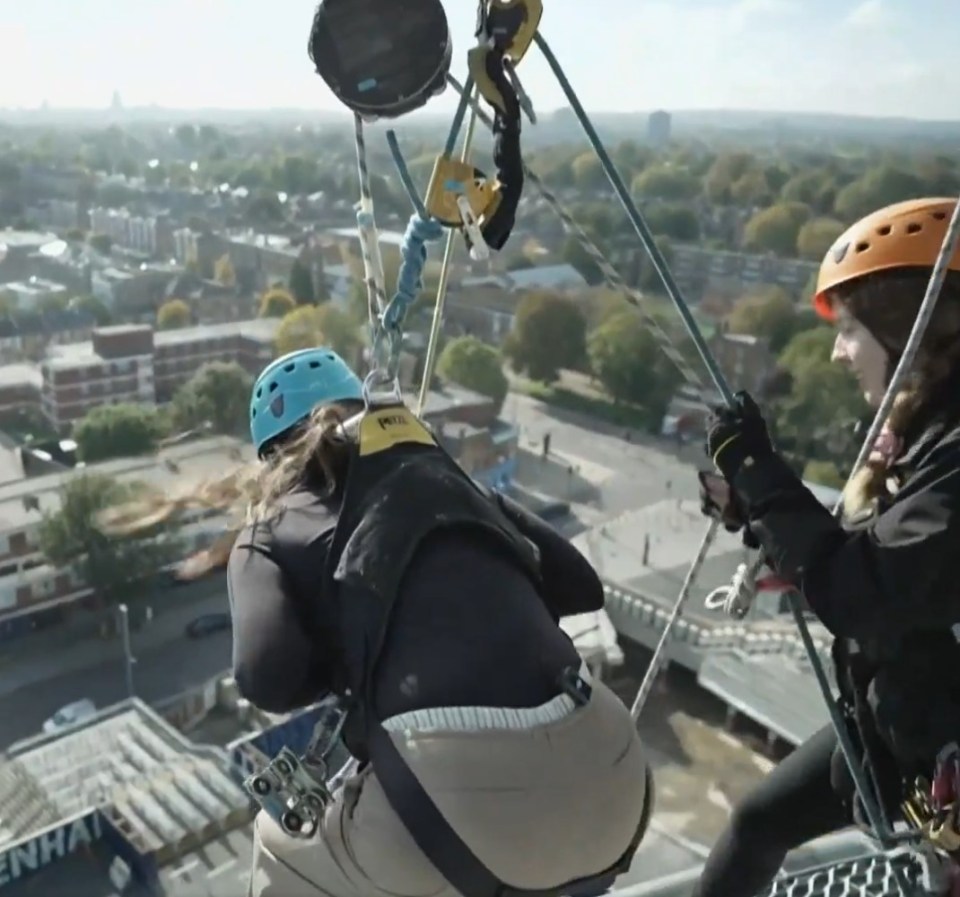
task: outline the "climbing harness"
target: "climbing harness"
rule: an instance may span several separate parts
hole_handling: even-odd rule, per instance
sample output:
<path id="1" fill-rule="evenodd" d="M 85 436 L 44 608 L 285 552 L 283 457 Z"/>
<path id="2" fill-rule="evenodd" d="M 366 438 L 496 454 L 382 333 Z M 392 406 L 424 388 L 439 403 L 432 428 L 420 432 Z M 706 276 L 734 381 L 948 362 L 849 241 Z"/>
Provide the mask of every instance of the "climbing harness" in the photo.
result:
<path id="1" fill-rule="evenodd" d="M 445 89 L 445 79 L 452 60 L 452 41 L 445 12 L 440 0 L 403 0 L 403 15 L 398 15 L 396 3 L 391 0 L 322 0 L 316 11 L 310 36 L 309 53 L 319 75 L 343 104 L 365 121 L 371 122 L 381 118 L 395 118 L 419 108 Z"/>

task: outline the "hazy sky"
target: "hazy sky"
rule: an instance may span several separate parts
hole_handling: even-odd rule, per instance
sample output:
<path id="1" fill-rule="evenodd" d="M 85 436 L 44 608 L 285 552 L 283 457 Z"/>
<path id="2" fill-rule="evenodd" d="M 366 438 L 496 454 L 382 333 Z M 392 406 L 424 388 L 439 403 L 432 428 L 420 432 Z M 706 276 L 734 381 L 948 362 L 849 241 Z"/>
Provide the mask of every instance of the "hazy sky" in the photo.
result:
<path id="1" fill-rule="evenodd" d="M 777 109 L 960 119 L 960 70 L 956 63 L 960 18 L 959 0 L 546 0 L 542 29 L 588 109 L 610 111 L 697 108 Z M 106 106 L 116 88 L 127 106 L 155 103 L 170 107 L 299 107 L 335 109 L 339 106 L 312 69 L 304 49 L 313 9 L 311 0 L 14 0 L 4 0 L 0 24 L 0 106 L 37 106 L 45 99 L 55 106 Z M 547 111 L 564 103 L 544 61 L 532 53 L 521 66 L 522 78 L 538 109 Z M 475 19 L 475 0 L 444 0 L 455 41 L 454 73 L 462 73 Z M 439 112 L 453 103 L 449 92 L 430 106 Z"/>

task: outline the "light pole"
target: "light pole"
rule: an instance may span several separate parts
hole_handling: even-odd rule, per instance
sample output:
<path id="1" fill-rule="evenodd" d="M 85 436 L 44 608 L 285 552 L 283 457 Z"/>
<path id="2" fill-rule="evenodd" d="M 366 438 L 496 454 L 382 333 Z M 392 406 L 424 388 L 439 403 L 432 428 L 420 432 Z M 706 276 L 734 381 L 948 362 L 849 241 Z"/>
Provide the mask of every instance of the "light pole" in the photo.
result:
<path id="1" fill-rule="evenodd" d="M 121 603 L 118 607 L 122 641 L 124 654 L 125 672 L 128 697 L 133 698 L 135 695 L 133 677 L 133 666 L 136 659 L 132 656 L 130 640 L 129 615 L 128 608 L 125 603 Z"/>

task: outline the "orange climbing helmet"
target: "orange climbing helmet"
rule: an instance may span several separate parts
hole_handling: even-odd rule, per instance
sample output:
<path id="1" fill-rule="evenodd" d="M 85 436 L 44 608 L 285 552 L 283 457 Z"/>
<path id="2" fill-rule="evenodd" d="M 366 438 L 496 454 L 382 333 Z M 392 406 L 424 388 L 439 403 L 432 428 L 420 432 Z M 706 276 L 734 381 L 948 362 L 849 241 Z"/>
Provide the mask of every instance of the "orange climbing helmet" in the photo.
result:
<path id="1" fill-rule="evenodd" d="M 909 267 L 932 268 L 941 250 L 944 238 L 957 201 L 952 198 L 923 198 L 893 204 L 862 218 L 841 235 L 826 254 L 819 271 L 813 305 L 820 317 L 832 322 L 837 315 L 828 294 L 830 290 L 861 277 L 884 270 Z M 949 260 L 948 269 L 960 272 L 960 249 Z"/>

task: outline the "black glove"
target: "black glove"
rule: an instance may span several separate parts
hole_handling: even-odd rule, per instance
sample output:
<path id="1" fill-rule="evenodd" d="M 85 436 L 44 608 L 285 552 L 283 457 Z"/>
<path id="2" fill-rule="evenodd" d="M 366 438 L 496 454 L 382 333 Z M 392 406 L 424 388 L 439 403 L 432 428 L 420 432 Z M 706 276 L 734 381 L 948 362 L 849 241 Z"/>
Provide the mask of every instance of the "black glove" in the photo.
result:
<path id="1" fill-rule="evenodd" d="M 738 392 L 734 398 L 733 407 L 719 406 L 711 409 L 711 415 L 707 422 L 706 449 L 707 455 L 728 482 L 732 482 L 748 458 L 756 459 L 774 452 L 763 415 L 753 399 L 745 392 Z"/>

